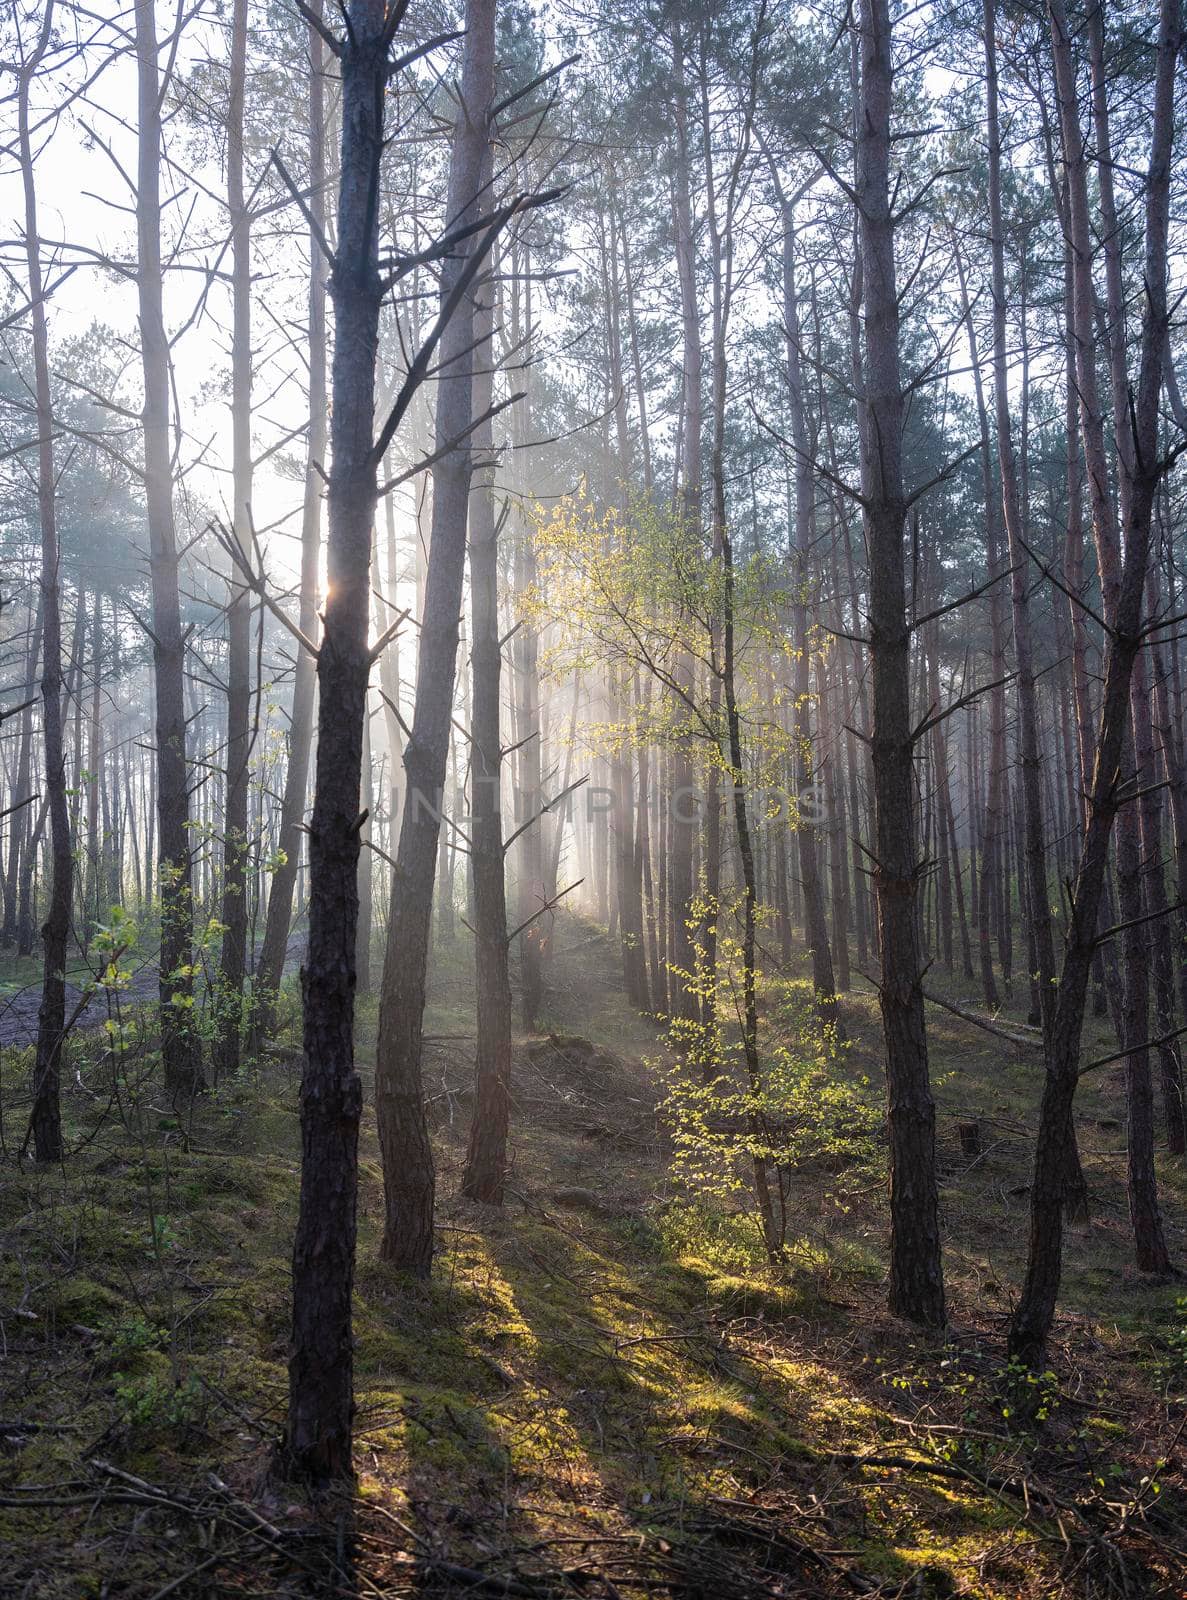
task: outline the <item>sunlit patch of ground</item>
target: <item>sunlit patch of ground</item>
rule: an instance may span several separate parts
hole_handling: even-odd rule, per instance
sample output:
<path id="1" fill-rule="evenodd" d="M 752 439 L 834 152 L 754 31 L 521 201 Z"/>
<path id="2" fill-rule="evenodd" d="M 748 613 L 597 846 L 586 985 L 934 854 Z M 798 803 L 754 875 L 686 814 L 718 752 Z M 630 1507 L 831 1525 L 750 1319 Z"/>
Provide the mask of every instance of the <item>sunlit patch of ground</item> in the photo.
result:
<path id="1" fill-rule="evenodd" d="M 437 1119 L 442 1234 L 432 1283 L 413 1285 L 377 1261 L 383 1193 L 372 1121 L 364 1127 L 356 1298 L 357 1496 L 318 1512 L 266 1476 L 285 1408 L 288 1259 L 298 1180 L 294 1067 L 274 1062 L 210 1097 L 185 1138 L 146 1094 L 127 1128 L 104 1101 L 71 1096 L 71 1136 L 83 1146 L 61 1171 L 33 1172 L 10 1160 L 25 1065 L 4 1059 L 6 1162 L 0 1191 L 3 1423 L 0 1457 L 0 1592 L 64 1600 L 93 1596 L 494 1593 L 493 1575 L 515 1573 L 521 1594 L 750 1597 L 858 1593 L 1002 1597 L 1120 1591 L 1124 1581 L 1176 1593 L 1176 1549 L 1187 1544 L 1177 1406 L 1187 1372 L 1187 1322 L 1174 1285 L 1148 1285 L 1129 1272 L 1116 1080 L 1086 1084 L 1079 1127 L 1094 1194 L 1093 1222 L 1069 1239 L 1067 1292 L 1048 1379 L 1028 1390 L 1003 1371 L 1001 1330 L 1021 1268 L 1037 1063 L 941 1012 L 932 1022 L 953 1336 L 930 1341 L 893 1322 L 883 1310 L 885 1199 L 876 1181 L 836 1204 L 819 1172 L 800 1175 L 786 1269 L 769 1272 L 751 1221 L 694 1205 L 671 1188 L 646 1060 L 663 1054 L 659 1029 L 620 1001 L 613 952 L 594 930 L 565 920 L 549 1026 L 590 1036 L 607 1052 L 605 1085 L 517 1059 L 514 1171 L 502 1216 L 454 1201 L 469 1107 L 470 988 L 465 946 L 440 966 L 429 1028 L 437 1036 L 427 1076 Z M 847 1004 L 848 1072 L 877 1078 L 877 1019 L 871 999 Z M 1174 1243 L 1184 1244 L 1184 1177 L 1164 1163 L 1164 1194 Z M 955 1123 L 980 1122 L 985 1154 L 962 1157 Z M 360 1027 L 364 1055 L 374 1031 L 373 1002 Z"/>

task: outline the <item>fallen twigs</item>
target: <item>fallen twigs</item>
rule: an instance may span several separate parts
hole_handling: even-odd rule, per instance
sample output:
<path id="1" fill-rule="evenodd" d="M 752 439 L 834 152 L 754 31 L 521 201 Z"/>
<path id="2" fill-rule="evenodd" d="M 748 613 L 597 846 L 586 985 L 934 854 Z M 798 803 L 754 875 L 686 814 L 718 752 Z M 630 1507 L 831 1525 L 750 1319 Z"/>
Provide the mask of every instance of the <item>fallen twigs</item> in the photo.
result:
<path id="1" fill-rule="evenodd" d="M 861 1469 L 892 1470 L 940 1478 L 959 1483 L 1001 1502 L 1005 1496 L 1016 1505 L 1028 1523 L 1038 1514 L 1056 1526 L 1057 1539 L 1069 1558 L 1079 1561 L 1091 1553 L 1093 1577 L 1099 1590 L 1129 1595 L 1142 1565 L 1116 1543 L 1117 1538 L 1132 1533 L 1124 1517 L 1113 1525 L 1102 1525 L 1103 1503 L 1071 1499 L 1020 1473 L 977 1472 L 955 1461 L 940 1461 L 894 1454 L 834 1452 L 820 1458 L 836 1465 Z M 1164 1544 L 1163 1551 L 1170 1556 L 1176 1553 Z"/>

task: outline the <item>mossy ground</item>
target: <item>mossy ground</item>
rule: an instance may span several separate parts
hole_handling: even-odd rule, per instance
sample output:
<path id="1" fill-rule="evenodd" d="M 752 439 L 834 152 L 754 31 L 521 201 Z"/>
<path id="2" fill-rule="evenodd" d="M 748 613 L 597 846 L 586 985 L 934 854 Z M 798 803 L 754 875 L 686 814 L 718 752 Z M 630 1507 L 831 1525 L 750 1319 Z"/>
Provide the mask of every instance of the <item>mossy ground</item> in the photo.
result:
<path id="1" fill-rule="evenodd" d="M 124 1121 L 104 1097 L 67 1095 L 73 1155 L 61 1170 L 18 1165 L 24 1064 L 12 1052 L 4 1064 L 6 1158 L 0 1192 L 3 1436 L 0 1440 L 0 1594 L 32 1597 L 448 1593 L 738 1598 L 863 1592 L 1000 1597 L 1092 1592 L 1183 1593 L 1187 1536 L 1180 1422 L 1187 1381 L 1187 1316 L 1175 1285 L 1150 1284 L 1130 1271 L 1123 1175 L 1123 1109 L 1116 1075 L 1086 1081 L 1079 1126 L 1094 1201 L 1091 1225 L 1071 1232 L 1051 1377 L 1029 1386 L 1003 1372 L 1002 1331 L 1022 1262 L 1038 1060 L 940 1011 L 929 1017 L 940 1121 L 951 1336 L 933 1341 L 884 1313 L 885 1198 L 878 1182 L 841 1199 L 821 1170 L 797 1177 L 795 1240 L 784 1272 L 768 1271 L 750 1222 L 692 1206 L 672 1188 L 646 1060 L 662 1053 L 659 1031 L 621 1001 L 612 950 L 592 927 L 561 924 L 548 1024 L 590 1037 L 618 1059 L 601 1087 L 532 1065 L 520 1051 L 510 1198 L 499 1215 L 454 1200 L 467 1123 L 471 988 L 468 950 L 440 962 L 428 1029 L 435 1035 L 426 1084 L 437 1116 L 441 1241 L 431 1284 L 411 1284 L 378 1262 L 383 1190 L 371 1115 L 364 1122 L 356 1299 L 357 1496 L 327 1509 L 269 1483 L 268 1467 L 285 1409 L 288 1259 L 297 1192 L 296 1069 L 274 1062 L 207 1097 L 184 1134 L 149 1091 Z M 847 1071 L 877 1078 L 877 1017 L 871 996 L 846 1002 Z M 1160 1171 L 1173 1250 L 1187 1262 L 1185 1173 L 1168 1161 Z M 986 1153 L 962 1157 L 955 1123 L 979 1119 Z M 373 1001 L 362 1004 L 359 1053 L 366 1062 L 374 1034 Z M 859 1467 L 850 1458 L 870 1454 L 938 1468 Z"/>

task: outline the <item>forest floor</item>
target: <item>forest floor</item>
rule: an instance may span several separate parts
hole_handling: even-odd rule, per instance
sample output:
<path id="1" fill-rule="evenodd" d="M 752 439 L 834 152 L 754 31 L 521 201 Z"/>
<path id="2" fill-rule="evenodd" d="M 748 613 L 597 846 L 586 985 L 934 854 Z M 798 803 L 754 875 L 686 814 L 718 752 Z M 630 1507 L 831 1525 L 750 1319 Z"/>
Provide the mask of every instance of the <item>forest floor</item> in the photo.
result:
<path id="1" fill-rule="evenodd" d="M 1004 1368 L 1003 1329 L 1022 1266 L 1039 1058 L 936 1008 L 928 1015 L 937 1095 L 951 1332 L 932 1340 L 885 1313 L 885 1192 L 879 1179 L 840 1191 L 827 1159 L 796 1173 L 787 1267 L 769 1270 L 750 1222 L 677 1192 L 656 1104 L 661 1033 L 626 1007 L 610 941 L 588 924 L 559 922 L 547 1034 L 517 1046 L 513 1176 L 499 1215 L 455 1200 L 468 1116 L 473 1006 L 468 948 L 439 967 L 427 1026 L 434 1036 L 426 1085 L 437 1127 L 440 1248 L 431 1284 L 411 1285 L 378 1262 L 383 1196 L 370 1095 L 363 1130 L 356 1313 L 357 1494 L 317 1509 L 267 1477 L 285 1406 L 288 1262 L 299 1179 L 296 1066 L 282 1056 L 204 1098 L 185 1131 L 145 1082 L 133 1099 L 69 1084 L 66 1120 L 75 1151 L 61 1170 L 18 1165 L 28 1058 L 9 1048 L 0 1064 L 0 1595 L 45 1600 L 89 1597 L 503 1595 L 539 1600 L 760 1600 L 799 1595 L 1187 1595 L 1187 1294 L 1131 1272 L 1124 1184 L 1123 1085 L 1110 1068 L 1085 1079 L 1078 1121 L 1093 1201 L 1090 1224 L 1071 1230 L 1050 1374 L 1031 1384 Z M 846 1073 L 877 1104 L 880 1058 L 874 997 L 857 992 L 845 1001 Z M 1160 1174 L 1172 1254 L 1187 1265 L 1187 1170 L 1163 1159 Z M 962 1155 L 957 1124 L 978 1121 L 984 1153 Z M 359 1056 L 373 1056 L 374 1002 L 363 1003 Z"/>

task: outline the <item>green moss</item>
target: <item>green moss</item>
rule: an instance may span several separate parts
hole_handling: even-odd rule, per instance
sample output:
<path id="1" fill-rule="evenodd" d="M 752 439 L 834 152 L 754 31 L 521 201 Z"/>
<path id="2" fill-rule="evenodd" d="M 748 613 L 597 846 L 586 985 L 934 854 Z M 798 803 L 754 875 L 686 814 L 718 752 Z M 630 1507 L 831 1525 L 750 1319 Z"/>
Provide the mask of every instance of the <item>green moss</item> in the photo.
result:
<path id="1" fill-rule="evenodd" d="M 97 1282 L 81 1273 L 64 1278 L 48 1286 L 41 1297 L 42 1314 L 70 1327 L 76 1326 L 98 1328 L 125 1313 L 128 1307 L 127 1298 L 106 1284 Z"/>
<path id="2" fill-rule="evenodd" d="M 778 1511 L 803 1537 L 849 1551 L 858 1569 L 940 1600 L 956 1586 L 972 1600 L 1030 1599 L 1047 1582 L 1042 1534 L 1008 1507 L 953 1482 L 844 1469 L 832 1453 L 924 1449 L 922 1429 L 935 1417 L 934 1449 L 950 1448 L 953 1427 L 966 1420 L 987 1465 L 1025 1463 L 1031 1449 L 1133 1460 L 1128 1428 L 1104 1414 L 1127 1400 L 1099 1398 L 1102 1415 L 1058 1415 L 1045 1438 L 991 1439 L 1001 1428 L 994 1342 L 982 1362 L 973 1328 L 951 1379 L 951 1349 L 886 1323 L 870 1278 L 884 1271 L 885 1198 L 875 1187 L 846 1214 L 818 1200 L 814 1178 L 804 1183 L 786 1269 L 770 1271 L 751 1216 L 670 1201 L 661 1155 L 639 1143 L 585 1142 L 567 1104 L 517 1120 L 515 1197 L 500 1217 L 452 1203 L 465 1128 L 439 1130 L 441 1247 L 429 1283 L 411 1281 L 377 1259 L 383 1186 L 371 1113 L 361 1129 L 359 1260 L 354 1292 L 358 1456 L 362 1499 L 395 1512 L 449 1556 L 472 1566 L 554 1536 L 665 1537 L 695 1571 L 696 1549 L 745 1564 L 746 1547 L 700 1531 L 725 1517 L 719 1498 Z M 28 1407 L 78 1430 L 32 1436 L 4 1462 L 14 1481 L 49 1484 L 88 1479 L 80 1452 L 100 1438 L 110 1459 L 156 1483 L 203 1486 L 209 1465 L 241 1486 L 259 1481 L 286 1407 L 291 1233 L 298 1192 L 296 1078 L 247 1074 L 196 1107 L 189 1152 L 156 1128 L 145 1146 L 110 1123 L 64 1171 L 14 1173 L 0 1187 L 0 1295 L 38 1318 L 17 1328 Z M 97 1511 L 77 1553 L 88 1511 L 0 1512 L 0 1539 L 33 1551 L 45 1600 L 63 1600 L 140 1581 L 148 1594 L 204 1559 L 188 1521 L 167 1535 L 156 1513 L 139 1529 L 134 1507 Z M 1126 1286 L 1111 1227 L 1068 1242 L 1069 1293 L 1090 1310 L 1094 1347 L 1146 1395 L 1172 1357 L 1181 1321 L 1173 1290 Z M 963 1281 L 1015 1282 L 1014 1239 L 995 1208 L 1027 1150 L 1022 1141 L 946 1188 L 946 1255 L 956 1317 L 973 1327 Z M 978 1065 L 950 1080 L 946 1069 L 969 1044 L 959 1025 L 935 1033 L 940 1103 L 1023 1120 L 1034 1111 L 1033 1063 L 998 1063 L 988 1085 Z M 557 1031 L 582 1031 L 628 1057 L 656 1050 L 655 1031 L 620 1004 L 593 1006 L 586 974 Z M 435 975 L 434 1032 L 471 1030 L 470 948 L 461 940 Z M 849 1006 L 854 1058 L 877 1059 L 877 1007 L 859 997 Z M 614 1196 L 617 1215 L 552 1203 L 562 1183 Z M 1102 1216 L 1121 1215 L 1122 1194 L 1101 1162 Z M 249 1591 L 268 1581 L 250 1563 L 227 1580 Z M 829 1507 L 827 1532 L 810 1509 L 800 1530 L 794 1508 L 810 1508 L 815 1494 Z M 360 1011 L 362 1051 L 374 1031 L 374 1001 Z M 1149 1354 L 1144 1372 L 1130 1360 L 1135 1339 Z M 900 1417 L 925 1419 L 907 1436 Z"/>

